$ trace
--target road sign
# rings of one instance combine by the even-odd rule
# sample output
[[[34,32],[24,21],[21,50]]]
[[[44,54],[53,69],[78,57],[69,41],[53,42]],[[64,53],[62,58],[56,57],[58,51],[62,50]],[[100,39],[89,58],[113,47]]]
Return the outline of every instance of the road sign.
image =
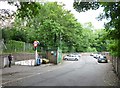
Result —
[[[37,60],[38,62],[38,58],[37,47],[39,43],[40,45],[39,41],[36,41],[36,39],[33,44],[35,49],[35,60],[36,64],[35,62],[36,66],[38,64]]]
[[[37,47],[39,43],[39,41],[34,41],[33,45],[34,43],[34,47]]]

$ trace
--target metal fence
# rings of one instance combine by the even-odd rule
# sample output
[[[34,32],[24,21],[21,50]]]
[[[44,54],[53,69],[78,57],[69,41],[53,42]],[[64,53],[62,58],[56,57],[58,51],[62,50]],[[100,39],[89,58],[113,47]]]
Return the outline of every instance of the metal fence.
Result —
[[[34,59],[34,54],[33,51],[34,53],[33,45],[32,44],[19,41],[15,41],[13,40],[7,41],[5,44],[3,39],[0,39],[0,69],[4,67],[5,59],[8,55],[9,53],[13,53],[11,54],[15,57],[14,58],[15,61],[29,59]]]
[[[2,54],[2,50],[3,44],[3,40],[0,40],[0,54]]]
[[[33,52],[34,51],[33,46],[32,44],[19,41],[11,40],[9,41],[7,41],[7,42],[3,44],[3,53],[7,53],[18,52]]]
[[[119,79],[120,79],[120,58],[119,57],[111,56],[112,55],[108,52],[103,52],[102,54],[106,55],[108,60],[110,60],[112,63],[114,72],[115,72]]]
[[[118,76],[120,80],[120,58],[116,57],[112,57],[112,62],[114,69],[115,72]]]

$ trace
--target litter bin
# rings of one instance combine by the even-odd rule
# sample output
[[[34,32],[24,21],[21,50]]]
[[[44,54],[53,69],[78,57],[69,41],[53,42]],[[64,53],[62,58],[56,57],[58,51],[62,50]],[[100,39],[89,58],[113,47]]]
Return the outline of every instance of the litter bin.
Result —
[[[41,63],[41,61],[39,57],[37,60],[37,65],[40,65]]]

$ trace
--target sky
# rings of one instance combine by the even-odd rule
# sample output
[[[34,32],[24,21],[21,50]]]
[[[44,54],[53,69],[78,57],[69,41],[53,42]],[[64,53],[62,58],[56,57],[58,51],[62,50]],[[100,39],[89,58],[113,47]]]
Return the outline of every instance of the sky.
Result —
[[[103,12],[103,8],[102,7],[97,10],[91,10],[84,12],[78,13],[80,12],[75,11],[74,7],[73,9],[73,4],[74,0],[69,0],[69,2],[66,0],[47,0],[50,1],[55,1],[64,3],[66,5],[65,8],[66,9],[71,10],[71,11],[74,15],[75,17],[78,21],[79,22],[82,24],[89,22],[91,22],[95,29],[99,29],[104,28],[104,22],[108,22],[108,21],[104,19],[105,20],[99,21],[97,20],[99,19],[95,19],[99,16],[99,14]]]
[[[79,13],[76,11],[75,10],[74,8],[73,10],[73,4],[74,0],[69,0],[69,2],[66,0],[45,0],[48,1],[54,1],[61,2],[65,4],[65,9],[70,10],[71,10],[71,13],[73,13],[75,17],[78,21],[79,22],[82,24],[89,22],[91,22],[95,29],[99,29],[104,28],[104,22],[107,22],[107,20],[105,20],[99,21],[95,18],[98,17],[101,12],[103,12],[103,8],[101,8],[97,10],[91,10],[84,12]],[[16,11],[18,9],[16,7],[8,5],[7,2],[2,3],[4,2],[0,2],[0,9],[8,9]]]

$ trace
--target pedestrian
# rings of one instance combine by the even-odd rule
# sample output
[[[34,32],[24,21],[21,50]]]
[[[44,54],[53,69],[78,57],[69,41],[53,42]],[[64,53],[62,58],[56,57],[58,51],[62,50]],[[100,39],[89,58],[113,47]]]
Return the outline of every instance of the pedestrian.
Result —
[[[13,57],[10,53],[8,56],[9,63],[9,67],[11,67],[11,65],[12,57]]]

